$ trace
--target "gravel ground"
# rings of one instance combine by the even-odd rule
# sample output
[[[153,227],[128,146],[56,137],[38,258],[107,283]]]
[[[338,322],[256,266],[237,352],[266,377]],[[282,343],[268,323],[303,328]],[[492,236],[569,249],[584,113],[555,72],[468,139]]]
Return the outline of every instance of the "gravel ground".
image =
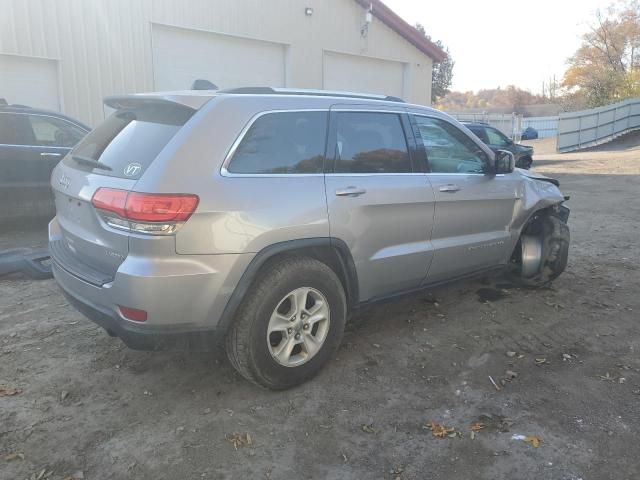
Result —
[[[292,390],[276,393],[256,388],[237,376],[221,354],[155,353],[130,351],[68,306],[53,281],[31,281],[18,276],[0,280],[0,385],[22,390],[13,396],[0,396],[0,479],[100,479],[303,478],[498,479],[638,479],[640,470],[640,328],[638,324],[640,280],[640,248],[638,243],[640,207],[640,136],[587,152],[557,155],[544,139],[533,144],[540,146],[534,168],[557,177],[570,197],[572,244],[568,269],[550,288],[539,290],[512,289],[498,278],[461,283],[372,307],[358,314],[348,325],[343,344],[336,357],[314,381]],[[44,244],[44,228],[0,232],[0,248]],[[439,439],[427,426],[430,422],[456,429]],[[526,442],[513,435],[537,437]]]

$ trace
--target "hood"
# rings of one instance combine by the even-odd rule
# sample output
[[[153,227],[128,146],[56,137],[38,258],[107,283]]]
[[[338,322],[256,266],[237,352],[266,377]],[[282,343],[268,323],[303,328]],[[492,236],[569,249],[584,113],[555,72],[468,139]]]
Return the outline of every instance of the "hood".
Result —
[[[533,147],[525,145],[520,144],[516,144],[516,146],[518,149],[518,150],[522,152],[527,151],[533,151]]]
[[[551,178],[541,174],[524,169],[516,168],[515,170],[519,172],[523,176],[536,180],[547,182],[552,184],[557,187],[561,184],[557,179]]]

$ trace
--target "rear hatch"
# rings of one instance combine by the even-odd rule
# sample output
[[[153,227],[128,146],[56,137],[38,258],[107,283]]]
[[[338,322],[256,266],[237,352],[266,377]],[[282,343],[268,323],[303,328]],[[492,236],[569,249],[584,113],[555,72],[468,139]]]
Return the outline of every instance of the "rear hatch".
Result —
[[[193,114],[195,110],[187,106],[160,99],[126,97],[110,103],[118,109],[80,142],[54,170],[51,181],[54,192],[58,223],[60,227],[59,235],[51,240],[50,247],[53,258],[61,267],[91,283],[101,285],[112,280],[118,268],[129,253],[129,232],[124,228],[107,224],[104,218],[92,204],[92,199],[98,190],[107,191],[132,191],[137,181],[174,136]]]

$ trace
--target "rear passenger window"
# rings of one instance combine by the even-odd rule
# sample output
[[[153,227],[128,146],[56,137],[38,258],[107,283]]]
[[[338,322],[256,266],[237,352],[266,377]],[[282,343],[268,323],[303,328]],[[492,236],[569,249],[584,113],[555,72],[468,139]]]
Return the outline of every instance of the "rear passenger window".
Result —
[[[336,140],[335,163],[334,172],[339,173],[400,173],[411,172],[411,164],[404,132],[399,115],[394,113],[360,112],[339,112],[335,114],[336,124]]]
[[[82,139],[86,133],[78,127],[70,123],[57,118],[34,115],[29,115],[29,118],[35,139],[36,143],[41,146],[72,147]]]
[[[302,111],[300,112],[276,112],[263,115],[256,120],[247,131],[238,146],[227,169],[230,173],[251,174],[302,174],[321,173],[323,169],[323,164],[327,124],[327,112]]]

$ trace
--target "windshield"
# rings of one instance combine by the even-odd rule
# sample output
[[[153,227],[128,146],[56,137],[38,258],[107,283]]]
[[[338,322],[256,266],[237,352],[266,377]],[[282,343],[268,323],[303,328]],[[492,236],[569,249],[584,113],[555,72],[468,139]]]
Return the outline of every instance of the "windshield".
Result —
[[[82,140],[65,160],[65,164],[71,167],[90,171],[97,174],[127,178],[138,179],[178,131],[195,112],[190,108],[175,104],[146,104],[137,108],[116,111]],[[74,157],[100,162],[105,167],[92,166],[90,161],[78,162]]]

